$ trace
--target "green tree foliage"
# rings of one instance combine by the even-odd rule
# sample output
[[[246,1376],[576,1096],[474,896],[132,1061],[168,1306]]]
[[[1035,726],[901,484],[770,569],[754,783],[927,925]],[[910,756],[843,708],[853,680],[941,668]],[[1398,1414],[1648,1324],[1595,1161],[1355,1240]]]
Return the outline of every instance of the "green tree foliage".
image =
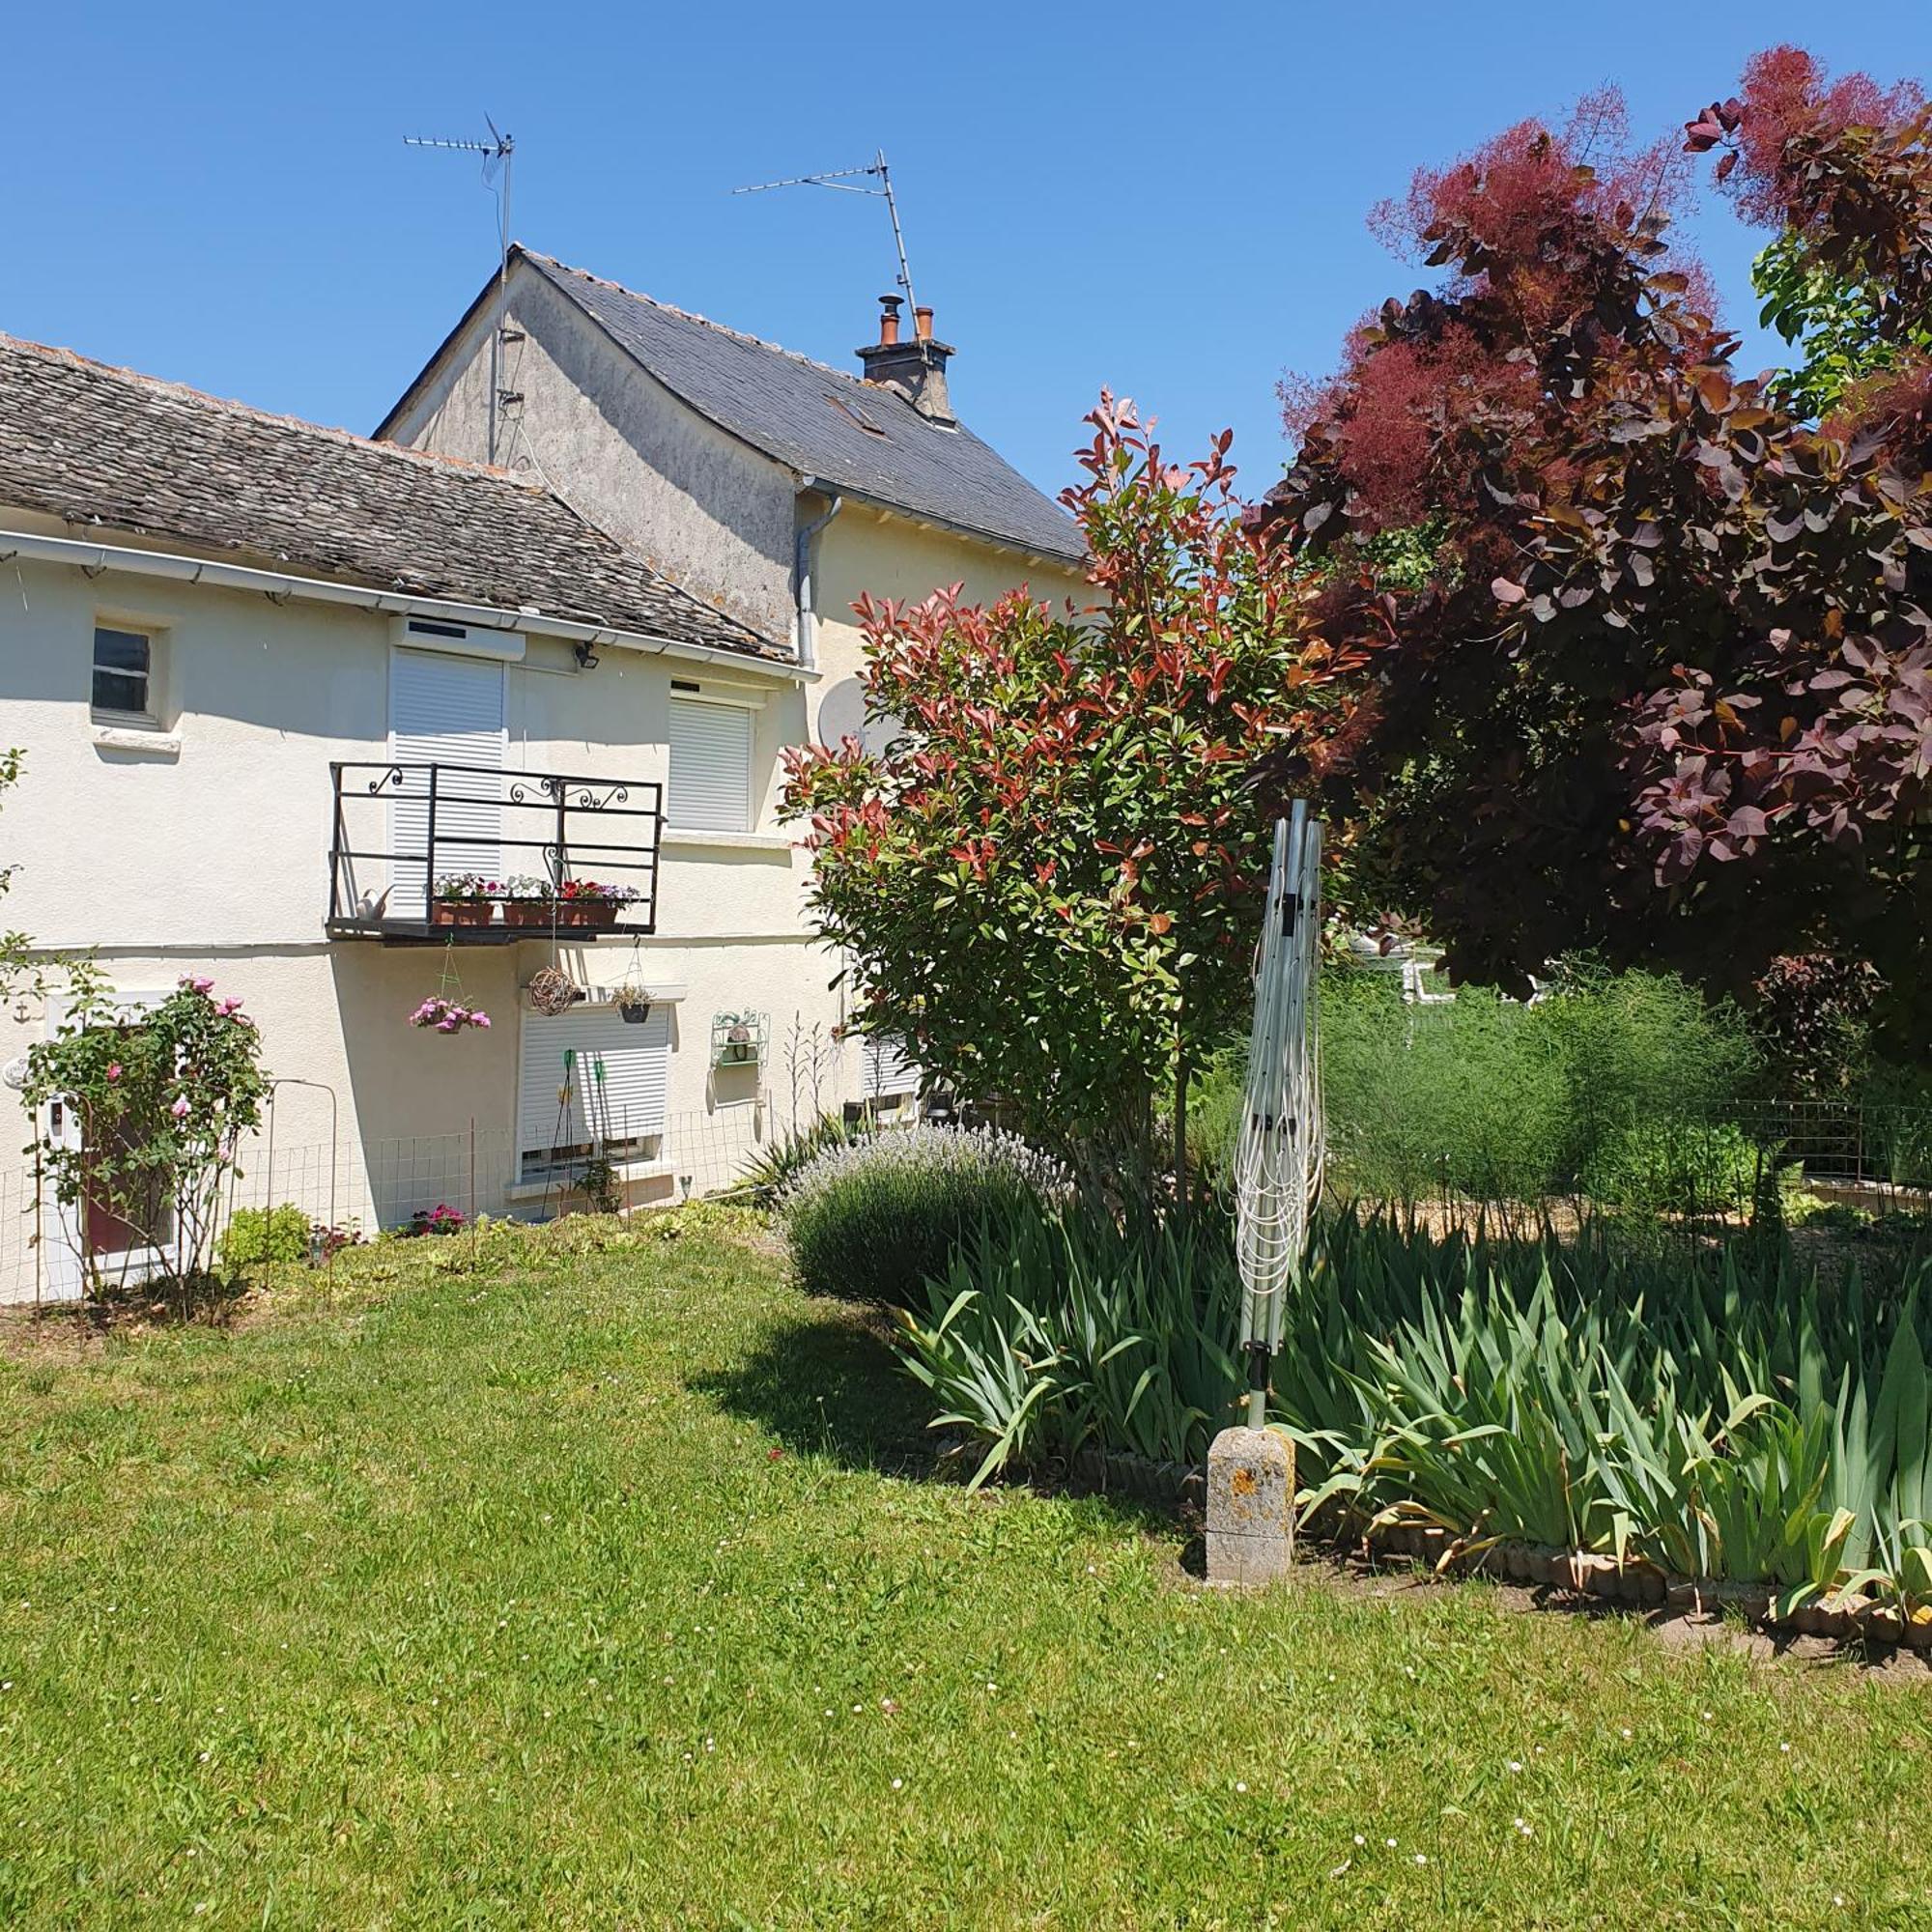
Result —
[[[1763,249],[1752,264],[1752,285],[1762,300],[1760,326],[1776,328],[1784,341],[1800,348],[1804,358],[1798,366],[1776,372],[1767,391],[1776,405],[1798,418],[1819,422],[1833,414],[1858,384],[1897,366],[1903,357],[1932,350],[1932,329],[1921,317],[1903,325],[1895,340],[1882,327],[1885,309],[1879,293],[1862,284],[1848,281],[1816,263],[1803,234],[1787,230]]]
[[[1264,749],[1281,748],[1306,776],[1321,770],[1342,713],[1338,683],[1352,655],[1301,636],[1302,573],[1280,545],[1246,533],[1226,434],[1195,464],[1172,466],[1131,408],[1103,397],[1083,460],[1089,481],[1065,495],[1089,547],[1095,608],[1054,610],[1019,590],[987,608],[961,603],[957,585],[914,607],[864,601],[866,710],[884,750],[853,740],[793,755],[783,806],[815,857],[810,902],[822,934],[846,952],[862,995],[862,1026],[913,1042],[921,1065],[971,1095],[1003,1095],[1036,1136],[1121,1149],[1147,1144],[1157,1094],[1229,1036],[1247,998],[1255,916],[1267,871],[1269,826],[1248,791],[1248,773]]]

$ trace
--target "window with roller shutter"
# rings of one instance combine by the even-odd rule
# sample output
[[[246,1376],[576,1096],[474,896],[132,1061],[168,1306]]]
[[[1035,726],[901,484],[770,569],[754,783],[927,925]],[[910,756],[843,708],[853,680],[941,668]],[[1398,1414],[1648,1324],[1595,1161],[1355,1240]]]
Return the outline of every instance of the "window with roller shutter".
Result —
[[[666,1130],[670,1045],[670,1009],[655,1005],[641,1023],[626,1022],[616,1007],[597,1005],[550,1015],[525,1010],[522,1014],[518,1143],[522,1179],[541,1179],[589,1155],[601,1142],[613,1161],[648,1159],[662,1152]]]
[[[919,1090],[920,1068],[901,1040],[867,1035],[863,1040],[863,1090],[865,1098],[873,1100],[914,1095]]]
[[[670,698],[668,731],[669,773],[666,815],[670,826],[684,829],[742,833],[753,830],[753,756],[754,737],[754,711],[742,705],[674,696]]]

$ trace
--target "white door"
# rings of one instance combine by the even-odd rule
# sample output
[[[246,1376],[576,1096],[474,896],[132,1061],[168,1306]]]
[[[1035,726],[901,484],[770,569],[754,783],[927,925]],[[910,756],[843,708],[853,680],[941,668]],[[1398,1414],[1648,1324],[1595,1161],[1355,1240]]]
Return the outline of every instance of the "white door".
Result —
[[[501,774],[504,747],[504,667],[498,663],[398,646],[391,652],[389,757],[400,767],[444,766],[435,776],[435,869],[439,878],[472,872],[493,878],[501,872]],[[425,769],[407,769],[390,793],[388,848],[391,852],[389,916],[423,919],[431,823],[431,774]]]

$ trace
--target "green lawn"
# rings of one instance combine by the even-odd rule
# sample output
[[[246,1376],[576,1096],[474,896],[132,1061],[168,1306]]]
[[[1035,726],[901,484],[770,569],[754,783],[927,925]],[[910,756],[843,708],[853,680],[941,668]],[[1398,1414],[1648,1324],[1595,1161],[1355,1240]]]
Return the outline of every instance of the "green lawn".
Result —
[[[863,1321],[797,1298],[753,1224],[704,1215],[684,1236],[575,1255],[541,1244],[468,1270],[463,1241],[383,1248],[352,1259],[332,1295],[294,1287],[235,1331],[162,1332],[55,1361],[14,1324],[0,1388],[0,1921],[34,1925],[601,1926],[1313,1926],[1923,1923],[1932,1826],[1932,1680],[1672,1650],[1633,1621],[1513,1610],[1486,1585],[1375,1590],[1319,1566],[1269,1599],[1213,1596],[1187,1578],[1174,1527],[1099,1502],[964,1491],[919,1476],[922,1416]]]

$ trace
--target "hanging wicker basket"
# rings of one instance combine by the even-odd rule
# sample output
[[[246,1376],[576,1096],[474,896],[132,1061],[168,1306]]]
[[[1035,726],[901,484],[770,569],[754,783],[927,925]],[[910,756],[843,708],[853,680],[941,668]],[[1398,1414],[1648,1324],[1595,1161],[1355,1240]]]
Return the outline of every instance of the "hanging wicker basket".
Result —
[[[583,991],[559,968],[548,967],[539,970],[526,984],[526,992],[531,1006],[538,1012],[550,1015],[561,1014],[585,997]]]

